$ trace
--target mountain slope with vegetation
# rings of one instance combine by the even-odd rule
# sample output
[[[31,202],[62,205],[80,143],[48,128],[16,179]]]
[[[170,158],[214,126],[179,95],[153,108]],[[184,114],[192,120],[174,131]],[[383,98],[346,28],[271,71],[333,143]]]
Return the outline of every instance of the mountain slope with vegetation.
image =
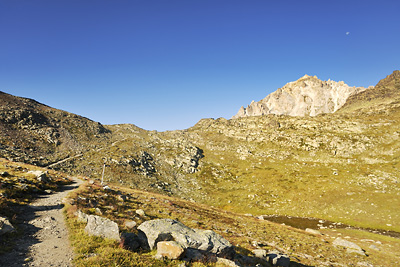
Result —
[[[71,113],[49,107],[34,100],[10,95],[0,91],[0,156],[22,162],[31,163],[41,166],[46,166],[52,163],[68,157],[71,155],[75,155],[94,148],[100,144],[106,144],[111,133],[101,124]]]
[[[102,125],[72,114],[47,107],[32,100],[15,97],[2,93],[0,102],[1,156],[14,160],[45,166],[75,175],[82,175],[95,179],[102,179],[104,167],[104,181],[121,185],[127,188],[139,189],[187,200],[193,203],[203,204],[234,213],[245,214],[257,217],[263,215],[278,215],[288,221],[310,217],[352,227],[352,235],[367,238],[373,232],[399,236],[400,228],[400,185],[400,131],[400,72],[396,71],[371,88],[349,97],[345,105],[333,114],[321,114],[316,116],[296,117],[272,114],[231,119],[203,119],[187,130],[160,132],[143,130],[131,124],[111,125]],[[361,227],[370,232],[356,230]]]

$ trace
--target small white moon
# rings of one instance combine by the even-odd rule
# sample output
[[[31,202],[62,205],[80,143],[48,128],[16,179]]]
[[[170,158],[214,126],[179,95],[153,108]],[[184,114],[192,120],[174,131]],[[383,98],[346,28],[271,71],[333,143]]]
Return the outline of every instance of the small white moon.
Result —
[[[346,32],[346,35],[349,35],[350,33],[351,32]]]

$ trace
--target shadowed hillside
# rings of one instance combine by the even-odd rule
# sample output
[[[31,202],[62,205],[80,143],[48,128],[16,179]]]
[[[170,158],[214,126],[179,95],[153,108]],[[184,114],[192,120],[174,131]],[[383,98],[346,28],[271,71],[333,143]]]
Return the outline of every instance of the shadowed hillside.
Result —
[[[0,91],[0,156],[19,161],[44,166],[70,156],[95,148],[100,144],[107,144],[110,135],[110,131],[103,127],[101,124],[80,116],[46,106],[34,100],[13,96]]]
[[[361,112],[367,112],[367,113],[383,111],[393,108],[397,108],[399,104],[400,94],[400,71],[396,69],[392,74],[387,76],[386,78],[382,80],[373,88],[352,96],[348,100],[344,106],[337,112],[342,113],[347,113],[356,111]]]

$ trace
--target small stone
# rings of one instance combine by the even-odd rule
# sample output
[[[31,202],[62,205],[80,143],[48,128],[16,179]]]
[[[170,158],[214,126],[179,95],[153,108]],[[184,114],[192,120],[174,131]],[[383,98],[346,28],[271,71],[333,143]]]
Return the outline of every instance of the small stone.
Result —
[[[125,221],[124,225],[125,225],[126,228],[130,229],[134,228],[137,224],[135,221],[130,220],[129,221]]]
[[[267,254],[267,251],[264,249],[256,249],[252,251],[255,256],[255,257],[260,258],[266,258]]]
[[[145,210],[139,209],[137,211],[136,209],[136,214],[140,215],[141,216],[146,216],[145,212],[143,211]]]
[[[157,252],[156,257],[159,258],[163,258],[163,257],[174,260],[182,258],[185,252],[185,250],[181,245],[174,241],[162,241],[157,243]]]
[[[103,190],[106,191],[112,191],[112,189],[107,185],[103,187]]]
[[[375,250],[379,251],[380,250],[377,246],[373,245],[370,245],[369,248]]]
[[[121,202],[125,202],[127,199],[128,198],[124,195],[118,195],[117,198],[117,200]]]
[[[321,235],[321,232],[317,230],[309,228],[307,228],[304,230],[308,233],[315,235]]]
[[[88,219],[88,215],[84,213],[80,210],[79,210],[74,214],[77,216],[77,220],[78,222],[87,223]]]
[[[103,215],[103,213],[99,208],[95,208],[95,213],[98,215]]]
[[[28,173],[35,175],[38,181],[45,183],[49,182],[50,181],[52,180],[47,176],[47,173],[39,170],[37,171],[29,171]]]

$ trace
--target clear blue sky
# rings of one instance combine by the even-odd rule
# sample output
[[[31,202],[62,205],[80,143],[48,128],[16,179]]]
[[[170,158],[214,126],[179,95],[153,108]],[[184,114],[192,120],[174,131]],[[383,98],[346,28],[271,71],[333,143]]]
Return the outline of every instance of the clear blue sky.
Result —
[[[288,82],[296,80],[305,74],[316,75],[323,80],[342,80],[352,86],[366,86],[373,85],[400,66],[400,0],[361,1],[241,0],[8,0],[0,0],[0,90],[15,95],[33,98],[48,105],[84,116],[104,124],[131,123],[148,130],[171,130],[188,128],[202,118],[230,117],[253,100],[258,101]]]

